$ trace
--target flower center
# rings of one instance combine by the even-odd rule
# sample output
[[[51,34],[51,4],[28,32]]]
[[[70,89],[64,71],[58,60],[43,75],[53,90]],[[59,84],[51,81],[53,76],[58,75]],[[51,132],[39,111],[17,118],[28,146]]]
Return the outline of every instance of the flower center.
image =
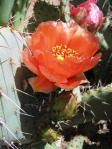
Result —
[[[66,46],[68,45],[64,45],[60,44],[62,45],[57,45],[53,47],[52,48],[53,55],[56,57],[59,62],[63,61],[66,57],[77,57],[75,56],[79,54],[74,50],[68,47]]]

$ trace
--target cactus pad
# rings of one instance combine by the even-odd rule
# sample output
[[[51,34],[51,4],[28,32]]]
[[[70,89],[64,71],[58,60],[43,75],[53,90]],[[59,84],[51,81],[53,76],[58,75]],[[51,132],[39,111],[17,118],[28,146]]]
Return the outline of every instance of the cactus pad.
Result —
[[[10,144],[11,140],[12,141],[21,143],[26,141],[25,138],[25,134],[29,134],[31,138],[30,132],[34,130],[30,130],[35,128],[34,127],[34,119],[30,111],[30,115],[28,112],[27,114],[28,110],[25,106],[25,104],[29,102],[29,100],[31,101],[28,96],[21,92],[23,91],[22,81],[24,81],[25,77],[24,73],[25,73],[24,69],[26,68],[21,66],[21,55],[23,47],[23,39],[20,34],[8,27],[1,27],[0,30],[0,74],[1,78],[0,83],[0,145],[4,144],[2,143]],[[26,71],[27,75],[29,74]]]

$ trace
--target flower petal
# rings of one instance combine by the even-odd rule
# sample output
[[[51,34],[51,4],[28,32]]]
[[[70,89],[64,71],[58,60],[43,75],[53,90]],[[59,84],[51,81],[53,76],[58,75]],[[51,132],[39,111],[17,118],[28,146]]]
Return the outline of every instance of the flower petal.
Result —
[[[72,37],[71,41],[68,46],[70,46],[68,47],[76,51],[78,54],[77,56],[80,57],[86,57],[84,58],[88,57],[92,57],[99,48],[99,41],[97,37],[93,34],[88,31],[81,28],[80,29],[76,31]]]
[[[60,22],[62,21],[57,22],[53,21],[49,21],[45,23],[41,23],[38,27],[36,31],[32,36],[32,46],[31,50],[33,50],[33,51],[37,49],[42,50],[52,50],[52,47],[57,46],[63,45],[67,45],[69,41],[70,41],[73,34],[78,28],[80,28],[75,22],[70,25],[66,23]]]
[[[34,91],[34,92],[38,92],[49,93],[52,91],[54,91],[57,87],[53,84],[55,83],[50,82],[49,80],[44,77],[33,77],[35,78],[31,78],[30,77],[29,82],[32,87]]]
[[[89,57],[93,56],[93,54],[97,51],[99,46],[98,43],[98,39],[93,35],[87,31],[81,28],[75,23],[69,26],[65,23],[60,22],[56,23],[54,23],[51,21],[45,23],[41,23],[37,29],[36,33],[32,36],[32,43],[34,37],[34,40],[38,41],[38,44],[36,41],[34,48],[35,46],[35,51],[38,51],[40,50],[43,54],[39,55],[38,57],[34,56],[36,60],[38,60],[39,65],[44,66],[44,68],[45,68],[50,71],[68,78],[69,76],[70,78],[72,73],[73,75],[73,70],[74,70],[75,70],[76,73],[77,74],[81,72],[79,72],[77,73],[77,67],[78,68],[80,64],[78,65],[76,64],[76,70],[75,67],[75,65],[73,65],[71,64],[68,58],[67,63],[65,59],[62,63],[58,62],[55,56],[53,56],[53,54],[51,50],[52,49],[52,42],[53,42],[58,45],[62,43],[63,44],[69,44],[66,46],[70,46],[74,50],[78,51],[79,55],[80,57],[80,55],[84,57],[88,56]],[[42,36],[43,36],[43,40],[42,38],[39,42],[38,40],[38,36],[39,37]],[[33,55],[35,55],[35,52],[33,52]],[[38,50],[38,47],[42,49],[40,49]],[[43,43],[47,42],[46,43],[46,44]],[[52,39],[53,41],[50,40]],[[55,43],[54,41],[55,38]],[[40,44],[39,46],[37,45]],[[73,68],[73,66],[74,66],[74,69]],[[45,39],[44,37],[45,35]],[[75,46],[75,50],[74,48]],[[77,61],[79,61],[78,59]],[[52,27],[49,27],[50,26]],[[41,35],[40,34],[41,32]],[[51,49],[50,48],[51,46]]]
[[[71,24],[73,25],[66,24],[68,23],[64,23],[60,21],[59,21],[56,26],[55,29],[54,33],[56,40],[55,46],[58,45],[63,45],[67,46],[69,42],[71,39],[71,38],[76,30],[78,30],[78,28],[80,28],[75,22]]]
[[[70,65],[65,65],[64,61],[60,63],[61,62],[57,61],[57,59],[53,56],[52,55],[51,51],[44,51],[46,52],[42,53],[41,54],[36,56],[36,52],[35,51],[34,56],[37,60],[38,58],[39,65],[43,66],[51,72],[61,75],[64,77],[70,76],[69,75],[69,70],[67,66],[68,66]]]
[[[23,53],[23,61],[28,68],[36,74],[39,76],[37,77],[28,79],[31,85],[34,90],[35,91],[48,93],[54,90],[58,87],[65,88],[63,89],[70,90],[72,89],[81,83],[87,82],[87,81],[83,73],[85,71],[86,71],[96,65],[99,60],[102,54],[98,54],[93,57],[93,56],[98,49],[99,48],[98,39],[98,38],[86,30],[83,29],[75,23],[69,25],[66,23],[53,21],[49,21],[40,24],[36,31],[32,36],[31,41],[28,41],[29,47],[32,50],[25,49]],[[59,59],[59,55],[63,59],[61,60]]]
[[[100,59],[102,55],[102,53],[99,53],[94,56],[95,57],[89,58],[81,61],[77,60],[80,62],[76,62],[75,58],[73,58],[69,59],[69,63],[67,64],[66,65],[66,66],[69,65],[68,67],[69,69],[68,68],[69,72],[69,76],[67,77],[71,77],[79,74],[89,70],[93,68],[98,62]]]
[[[37,62],[35,58],[34,60],[34,58],[30,53],[30,52],[26,47],[23,52],[23,56],[22,59],[25,65],[34,73],[38,75],[40,74],[38,67],[38,62]]]
[[[102,53],[97,53],[99,54],[96,54],[93,58],[89,60],[87,64],[85,65],[84,66],[82,71],[84,72],[91,69],[92,68],[97,64],[100,59],[102,55]]]
[[[88,82],[84,74],[82,74],[84,73],[80,74],[69,79],[68,78],[68,82],[66,83],[56,83],[55,85],[66,90],[71,90],[79,85],[79,84],[86,83]]]
[[[55,43],[56,39],[55,36],[55,32],[54,34],[55,30],[55,27],[57,23],[58,22],[53,21],[49,21],[45,23],[44,22],[39,25],[36,31],[32,36],[32,48],[31,48],[33,51],[37,49],[42,50],[46,50],[51,49],[51,48]],[[52,38],[52,43],[51,41]]]
[[[49,80],[53,82],[62,83],[66,83],[67,81],[67,79],[66,78],[51,71],[50,71],[44,67],[43,66],[39,66],[41,73]]]

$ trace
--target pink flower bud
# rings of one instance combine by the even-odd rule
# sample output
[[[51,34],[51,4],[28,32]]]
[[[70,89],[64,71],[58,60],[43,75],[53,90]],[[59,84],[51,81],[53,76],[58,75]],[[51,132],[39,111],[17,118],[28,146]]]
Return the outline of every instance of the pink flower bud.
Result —
[[[81,26],[88,29],[90,31],[94,31],[98,29],[101,25],[104,19],[103,14],[102,12],[96,4],[96,1],[94,0],[89,0],[79,5],[75,8],[73,5],[69,4],[70,9],[72,18]]]

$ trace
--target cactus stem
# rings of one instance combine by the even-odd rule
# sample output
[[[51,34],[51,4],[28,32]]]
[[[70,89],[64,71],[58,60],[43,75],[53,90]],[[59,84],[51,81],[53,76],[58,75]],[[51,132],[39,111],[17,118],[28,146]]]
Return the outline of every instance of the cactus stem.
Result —
[[[26,20],[24,21],[23,22],[23,23],[15,28],[17,30],[21,27],[25,27],[27,24],[27,20]],[[18,19],[18,20],[22,18],[21,17],[19,18]]]
[[[4,96],[5,99],[10,101],[11,102],[22,111],[24,111],[22,112],[27,114],[24,110],[19,107],[13,100],[6,95],[4,95],[6,94],[1,91],[3,90],[0,90],[0,94],[3,96]]]

